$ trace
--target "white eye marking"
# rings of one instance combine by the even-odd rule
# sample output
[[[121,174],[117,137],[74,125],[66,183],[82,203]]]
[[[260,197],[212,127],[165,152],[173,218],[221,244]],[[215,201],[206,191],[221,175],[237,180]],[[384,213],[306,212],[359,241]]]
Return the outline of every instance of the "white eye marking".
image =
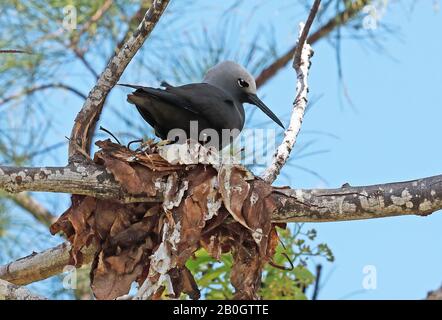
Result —
[[[239,78],[237,81],[238,85],[242,88],[247,87],[249,87],[248,81],[247,83],[244,79]]]

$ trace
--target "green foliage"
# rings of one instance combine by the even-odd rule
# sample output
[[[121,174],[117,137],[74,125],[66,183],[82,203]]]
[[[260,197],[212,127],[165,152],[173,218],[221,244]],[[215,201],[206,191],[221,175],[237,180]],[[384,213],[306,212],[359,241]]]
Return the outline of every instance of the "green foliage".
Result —
[[[231,254],[223,254],[219,262],[210,257],[206,251],[200,248],[195,254],[195,259],[189,259],[186,264],[187,268],[192,272],[197,282],[199,287],[204,289],[203,293],[206,299],[231,299],[233,295],[233,288],[230,282],[230,272],[233,262]]]
[[[334,261],[333,253],[327,245],[323,243],[315,244],[317,233],[315,229],[311,229],[304,232],[302,224],[296,224],[293,229],[278,230],[280,238],[282,244],[279,245],[273,262],[277,265],[285,268],[285,270],[268,265],[264,270],[261,294],[264,299],[276,299],[299,300],[307,299],[305,292],[308,287],[314,284],[315,280],[315,276],[310,269],[311,265],[309,262],[310,258],[319,258],[324,259],[330,262]],[[291,259],[291,264],[287,258]]]
[[[305,292],[308,287],[314,284],[315,277],[311,270],[312,265],[308,262],[310,258],[315,258],[324,259],[330,262],[334,261],[333,253],[327,245],[323,243],[315,244],[317,233],[315,229],[311,229],[304,232],[302,224],[296,224],[294,228],[282,230],[278,229],[281,242],[277,249],[273,264],[285,268],[283,269],[272,266],[269,263],[264,269],[260,294],[265,299],[279,299],[302,300],[307,299]],[[186,265],[194,276],[200,288],[204,289],[202,292],[206,299],[230,299],[233,295],[233,288],[230,283],[230,272],[232,265],[232,258],[231,254],[226,254],[222,256],[220,261],[216,261],[208,255],[206,251],[202,249],[196,252],[194,259],[189,259]],[[292,261],[288,261],[287,257]]]

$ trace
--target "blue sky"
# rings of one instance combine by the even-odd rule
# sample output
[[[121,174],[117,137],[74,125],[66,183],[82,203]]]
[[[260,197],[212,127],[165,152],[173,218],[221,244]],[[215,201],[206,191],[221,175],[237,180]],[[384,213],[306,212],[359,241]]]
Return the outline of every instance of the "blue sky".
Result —
[[[433,9],[433,1],[418,1],[413,10],[409,10],[410,5],[391,1],[381,22],[395,26],[394,34],[388,35],[379,30],[373,30],[374,36],[383,38],[383,49],[373,49],[361,44],[361,40],[343,40],[341,50],[341,56],[345,86],[353,104],[353,108],[343,96],[343,87],[339,85],[335,50],[326,40],[316,44],[310,78],[310,96],[317,102],[305,117],[299,144],[315,139],[312,151],[326,149],[330,152],[296,160],[296,164],[316,171],[328,181],[326,185],[308,173],[288,167],[283,171],[290,180],[282,176],[276,184],[289,184],[293,187],[338,187],[347,181],[352,185],[364,185],[413,179],[442,173],[442,148],[440,140],[442,136],[442,64],[440,60],[442,49],[442,15]],[[324,264],[323,283],[319,299],[420,299],[425,297],[427,291],[437,288],[442,282],[442,213],[437,212],[428,217],[400,217],[363,221],[308,224],[306,228],[317,228],[319,241],[328,243],[337,258],[334,264]],[[251,38],[246,30],[255,30],[268,22],[274,23],[275,40],[281,53],[295,42],[298,23],[306,16],[302,11],[292,12],[288,1],[281,1],[280,7],[266,6],[252,17],[244,5],[235,12],[246,28],[240,30],[238,45],[244,45],[242,38]],[[287,123],[288,118],[281,117],[290,110],[295,93],[295,72],[288,66],[260,90],[260,95],[269,107]],[[81,105],[79,99],[60,93],[51,95],[47,102],[54,107],[54,126],[50,139],[57,142],[69,135],[72,122]],[[177,37],[183,36],[192,28],[203,24],[209,29],[216,29],[220,9],[229,7],[232,1],[212,6],[204,16],[190,13],[189,25],[182,25]],[[141,71],[132,63],[124,75],[122,83],[141,81],[146,84],[157,85],[150,75]],[[378,287],[374,290],[362,290],[363,268],[366,264],[376,266]],[[101,124],[114,132],[124,127],[108,107],[101,116]],[[127,108],[123,91],[114,89],[109,99],[109,105]],[[66,150],[62,149],[56,158],[41,159],[41,165],[63,165],[66,160]],[[71,78],[72,84],[87,91],[93,83],[76,76]],[[337,137],[314,135],[312,131],[328,132]],[[67,201],[58,201],[57,212],[62,212]],[[139,117],[134,110],[124,109],[130,117]],[[146,50],[155,43],[147,42]],[[265,120],[264,116],[258,116],[257,120]],[[102,70],[101,62],[95,69]],[[61,100],[63,108],[58,110]]]
[[[383,21],[400,27],[398,34],[400,41],[391,36],[382,44],[394,60],[379,52],[364,49],[355,41],[345,41],[342,45],[342,56],[344,80],[356,111],[347,104],[339,105],[343,99],[338,84],[334,52],[325,41],[316,46],[310,80],[311,94],[323,96],[304,120],[303,130],[322,130],[338,135],[339,140],[320,138],[317,149],[331,149],[329,153],[307,158],[298,162],[317,171],[325,177],[331,187],[337,187],[348,181],[352,185],[362,185],[419,178],[442,173],[440,162],[442,154],[440,138],[442,134],[442,65],[439,58],[442,47],[442,38],[437,36],[438,30],[442,30],[441,14],[434,12],[430,1],[420,1],[412,13],[407,14],[396,5],[389,6]],[[428,217],[401,217],[364,221],[312,224],[318,231],[320,239],[330,245],[336,255],[336,262],[325,269],[324,278],[328,278],[320,294],[320,298],[387,299],[422,299],[427,291],[438,287],[442,282],[442,215],[437,212]],[[294,79],[293,71],[287,68],[265,88],[271,106],[278,106],[279,110],[290,106]],[[375,265],[377,272],[377,290],[362,290],[362,270],[365,265]],[[291,172],[293,186],[316,187],[318,182],[312,177],[300,172]],[[280,92],[290,93],[283,96]]]

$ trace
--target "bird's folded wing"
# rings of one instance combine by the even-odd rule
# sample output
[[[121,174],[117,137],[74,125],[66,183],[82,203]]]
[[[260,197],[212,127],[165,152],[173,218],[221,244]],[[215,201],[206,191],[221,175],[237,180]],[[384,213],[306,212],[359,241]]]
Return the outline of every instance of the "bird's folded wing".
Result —
[[[231,107],[233,104],[233,98],[223,90],[209,84],[201,83],[189,84],[175,87],[165,82],[161,83],[166,89],[158,89],[133,85],[121,84],[122,85],[136,89],[135,94],[146,94],[151,97],[155,97],[165,102],[178,108],[183,108],[193,113],[204,117],[212,123],[214,127],[218,127],[219,124],[221,129],[223,125],[216,120],[223,118],[223,112],[226,112],[226,107]]]

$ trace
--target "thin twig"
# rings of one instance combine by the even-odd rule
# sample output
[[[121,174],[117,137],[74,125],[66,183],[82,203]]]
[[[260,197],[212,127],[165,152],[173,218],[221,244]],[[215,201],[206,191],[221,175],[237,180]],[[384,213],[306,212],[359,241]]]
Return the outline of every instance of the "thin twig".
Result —
[[[305,24],[300,24],[300,30],[298,42],[293,59],[293,66],[297,75],[297,83],[296,87],[297,95],[294,102],[292,114],[289,126],[285,132],[283,141],[277,149],[273,157],[272,162],[262,175],[262,177],[266,182],[271,183],[277,178],[282,168],[286,163],[289,157],[291,151],[296,142],[298,134],[299,134],[307,105],[308,87],[308,73],[310,65],[310,59],[313,54],[312,48],[306,41],[310,28],[318,11],[321,0],[315,0]]]
[[[62,89],[66,90],[72,93],[85,100],[87,99],[87,96],[77,89],[69,85],[62,83],[56,82],[58,83],[52,83],[34,86],[26,89],[16,94],[13,94],[0,100],[0,105],[6,104],[7,103],[13,100],[18,99],[24,96],[40,91],[53,88]]]
[[[119,140],[112,132],[105,128],[101,126],[100,125],[99,130],[101,130],[107,133],[113,137],[120,146],[121,144]]]
[[[317,300],[318,294],[319,294],[320,286],[321,275],[322,269],[322,265],[320,264],[319,263],[316,267],[316,277],[315,281],[313,294],[312,296],[312,300]]]
[[[23,50],[13,49],[3,49],[5,50],[0,50],[0,54],[7,53],[17,53],[32,54],[31,52]]]

